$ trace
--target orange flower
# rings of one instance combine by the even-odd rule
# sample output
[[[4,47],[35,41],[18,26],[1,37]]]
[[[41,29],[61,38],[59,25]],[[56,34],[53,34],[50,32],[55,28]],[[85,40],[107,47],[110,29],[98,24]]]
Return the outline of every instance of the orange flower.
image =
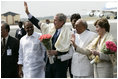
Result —
[[[51,40],[52,36],[49,34],[43,34],[45,35],[41,35],[39,39],[43,44],[46,48],[47,50],[51,50],[52,48],[52,44]]]

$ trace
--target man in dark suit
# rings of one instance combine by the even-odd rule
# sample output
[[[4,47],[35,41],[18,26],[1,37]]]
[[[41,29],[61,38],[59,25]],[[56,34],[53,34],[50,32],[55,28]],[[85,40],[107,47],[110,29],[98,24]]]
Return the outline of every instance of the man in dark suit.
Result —
[[[17,63],[18,59],[18,54],[19,44],[18,40],[14,38],[9,35],[10,28],[8,24],[7,23],[3,23],[1,26],[1,38],[2,36],[1,43],[1,78],[18,78],[18,67]]]
[[[22,26],[23,24],[23,22],[19,21],[21,22],[18,22],[19,29],[16,30],[15,38],[16,37],[19,41],[26,33],[26,32]]]
[[[49,27],[49,25],[44,23],[42,23],[40,24],[38,19],[37,19],[29,13],[27,4],[28,3],[24,2],[25,10],[26,14],[28,15],[29,19],[37,28],[41,30],[42,34],[48,34],[48,33],[52,35],[52,50],[50,51],[48,51],[48,55],[53,56],[55,56],[53,60],[51,60],[55,62],[51,63],[51,61],[49,57],[48,58],[46,66],[46,78],[66,78],[67,76],[67,75],[68,59],[64,60],[66,61],[61,61],[60,55],[61,56],[67,54],[69,50],[70,46],[70,40],[71,36],[70,32],[71,34],[70,30],[71,32],[70,28],[65,25],[66,19],[67,17],[62,13],[56,14],[56,16],[54,18],[54,25]]]

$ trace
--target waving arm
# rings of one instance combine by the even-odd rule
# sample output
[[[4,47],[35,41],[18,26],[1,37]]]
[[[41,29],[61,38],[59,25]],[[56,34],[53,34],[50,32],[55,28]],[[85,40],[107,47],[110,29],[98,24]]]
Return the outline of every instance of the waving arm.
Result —
[[[27,2],[24,2],[25,13],[28,15],[29,19],[30,22],[31,20],[32,24],[34,24],[39,30],[40,28],[40,26],[38,24],[39,20],[30,14],[30,11],[29,13]]]

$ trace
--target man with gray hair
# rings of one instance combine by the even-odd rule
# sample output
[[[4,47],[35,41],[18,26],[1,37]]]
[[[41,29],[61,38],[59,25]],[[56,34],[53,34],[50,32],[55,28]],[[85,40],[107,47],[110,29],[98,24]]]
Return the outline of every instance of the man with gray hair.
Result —
[[[32,16],[28,10],[28,7],[26,2],[24,2],[25,10],[26,14],[28,15],[29,19],[37,28],[41,30],[42,34],[48,34],[52,35],[52,50],[48,50],[48,55],[53,56],[55,56],[53,60],[55,62],[51,63],[49,61],[50,59],[48,58],[46,66],[46,76],[44,77],[49,78],[66,78],[67,76],[68,59],[69,58],[65,59],[64,57],[61,57],[61,55],[64,55],[68,53],[68,50],[70,53],[70,46],[71,32],[70,28],[67,28],[69,27],[65,25],[65,24],[67,17],[62,13],[56,14],[56,16],[54,18],[54,25],[51,26],[45,23],[42,23],[33,16]],[[62,61],[63,60],[65,61]]]
[[[71,67],[72,73],[74,78],[93,78],[93,67],[90,63],[90,61],[87,56],[88,55],[84,55],[77,52],[74,52],[72,58],[72,67],[71,65],[72,69]],[[77,33],[75,33],[75,36],[76,40],[75,38],[75,43],[82,48],[84,48],[96,37],[96,33],[92,32],[87,30],[87,25],[86,21],[85,21],[81,19],[80,19],[76,21],[75,26]]]

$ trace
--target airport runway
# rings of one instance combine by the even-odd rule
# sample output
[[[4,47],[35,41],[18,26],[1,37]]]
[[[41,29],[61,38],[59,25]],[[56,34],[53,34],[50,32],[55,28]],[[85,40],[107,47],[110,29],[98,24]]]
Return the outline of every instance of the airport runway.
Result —
[[[117,41],[117,20],[109,20],[110,26],[110,33],[112,34],[116,41]],[[15,33],[17,28],[18,30],[18,25],[11,25],[10,27],[11,31],[10,29],[10,35],[14,37],[15,37]],[[92,31],[97,32],[95,30],[95,26],[93,26],[93,25],[95,21],[90,21],[86,22],[88,23],[88,28]],[[114,69],[114,78],[117,78],[117,66],[115,64]],[[37,28],[33,29],[37,32],[40,32]],[[71,26],[71,23],[66,23],[70,26]],[[68,76],[69,78],[69,73]]]

